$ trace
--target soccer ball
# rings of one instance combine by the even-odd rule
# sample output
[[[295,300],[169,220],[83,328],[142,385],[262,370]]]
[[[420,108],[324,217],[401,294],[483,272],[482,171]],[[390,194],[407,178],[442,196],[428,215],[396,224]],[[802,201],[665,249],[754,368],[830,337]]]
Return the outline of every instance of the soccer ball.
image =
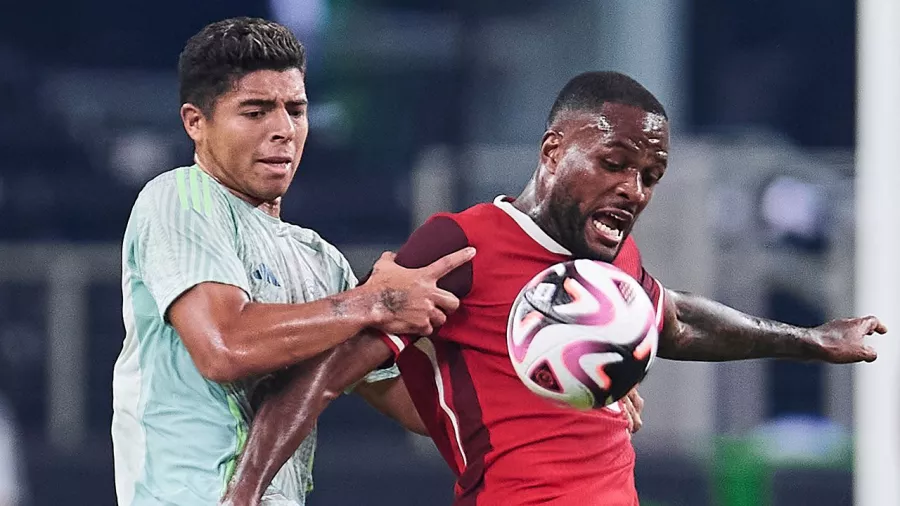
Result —
[[[657,352],[658,338],[655,312],[651,301],[638,282],[618,268],[606,263],[581,259],[557,264],[537,274],[521,291],[512,306],[507,327],[508,353],[517,374],[526,387],[541,397],[583,410],[603,407],[619,400],[644,378]]]

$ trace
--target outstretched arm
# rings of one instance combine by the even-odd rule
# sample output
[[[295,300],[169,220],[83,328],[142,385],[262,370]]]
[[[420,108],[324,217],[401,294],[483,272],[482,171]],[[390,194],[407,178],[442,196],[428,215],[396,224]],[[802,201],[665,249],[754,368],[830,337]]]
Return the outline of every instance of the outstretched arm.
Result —
[[[864,337],[876,333],[883,334],[888,330],[875,316],[832,321],[815,328],[803,328],[748,315],[714,301],[689,293],[666,290],[664,314],[665,323],[660,338],[658,356],[669,359],[695,361],[724,361],[761,358],[783,358],[805,360],[818,360],[833,363],[849,363],[875,360],[876,352],[863,342]]]
[[[245,448],[239,459],[236,471],[221,504],[233,506],[257,505],[264,491],[280,469],[311,431],[318,417],[330,403],[348,388],[394,355],[393,351],[380,339],[375,331],[365,331],[334,348],[293,367],[271,388],[254,419]]]

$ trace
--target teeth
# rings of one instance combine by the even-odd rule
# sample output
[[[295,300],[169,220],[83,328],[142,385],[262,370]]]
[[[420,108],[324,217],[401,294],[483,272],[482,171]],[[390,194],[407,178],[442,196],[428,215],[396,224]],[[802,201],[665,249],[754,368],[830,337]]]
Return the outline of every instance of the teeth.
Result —
[[[597,229],[603,233],[608,236],[613,237],[618,240],[621,240],[623,233],[621,230],[611,227],[599,221],[595,220],[594,219],[593,224]]]

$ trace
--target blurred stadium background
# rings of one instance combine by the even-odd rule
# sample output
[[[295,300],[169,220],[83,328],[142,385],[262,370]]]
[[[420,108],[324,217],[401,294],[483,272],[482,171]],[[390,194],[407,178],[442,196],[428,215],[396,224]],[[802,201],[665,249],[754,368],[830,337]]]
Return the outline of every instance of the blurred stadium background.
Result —
[[[461,208],[501,193],[517,194],[534,167],[544,120],[556,92],[573,74],[590,69],[616,69],[633,75],[661,99],[671,115],[674,133],[670,170],[636,233],[650,268],[665,284],[712,296],[743,310],[805,326],[854,312],[854,200],[858,6],[853,1],[775,0],[564,1],[526,0],[251,0],[120,2],[109,0],[46,3],[12,1],[0,21],[0,390],[0,506],[115,505],[110,444],[111,369],[122,342],[119,245],[131,204],[143,183],[164,170],[190,163],[191,148],[179,122],[175,62],[185,40],[208,22],[235,15],[265,16],[289,25],[309,49],[310,136],[297,179],[285,202],[284,218],[315,229],[345,252],[359,273],[364,272],[382,249],[394,248],[432,211]],[[716,365],[658,362],[643,388],[646,427],[636,436],[638,485],[644,505],[852,505],[853,368],[770,361]],[[322,418],[313,505],[449,505],[452,478],[427,440],[409,435],[350,396],[333,405]],[[895,461],[885,461],[887,476],[900,474]],[[881,391],[897,403],[896,383]]]

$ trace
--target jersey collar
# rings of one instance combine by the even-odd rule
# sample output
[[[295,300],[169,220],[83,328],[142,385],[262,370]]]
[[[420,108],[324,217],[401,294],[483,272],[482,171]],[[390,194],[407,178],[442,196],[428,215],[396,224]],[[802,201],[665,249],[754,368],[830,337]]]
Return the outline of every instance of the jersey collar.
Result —
[[[512,199],[504,195],[500,195],[494,199],[493,204],[502,210],[512,218],[529,237],[545,249],[552,253],[560,255],[572,256],[572,253],[553,239],[545,232],[526,214],[515,208],[511,202]]]

